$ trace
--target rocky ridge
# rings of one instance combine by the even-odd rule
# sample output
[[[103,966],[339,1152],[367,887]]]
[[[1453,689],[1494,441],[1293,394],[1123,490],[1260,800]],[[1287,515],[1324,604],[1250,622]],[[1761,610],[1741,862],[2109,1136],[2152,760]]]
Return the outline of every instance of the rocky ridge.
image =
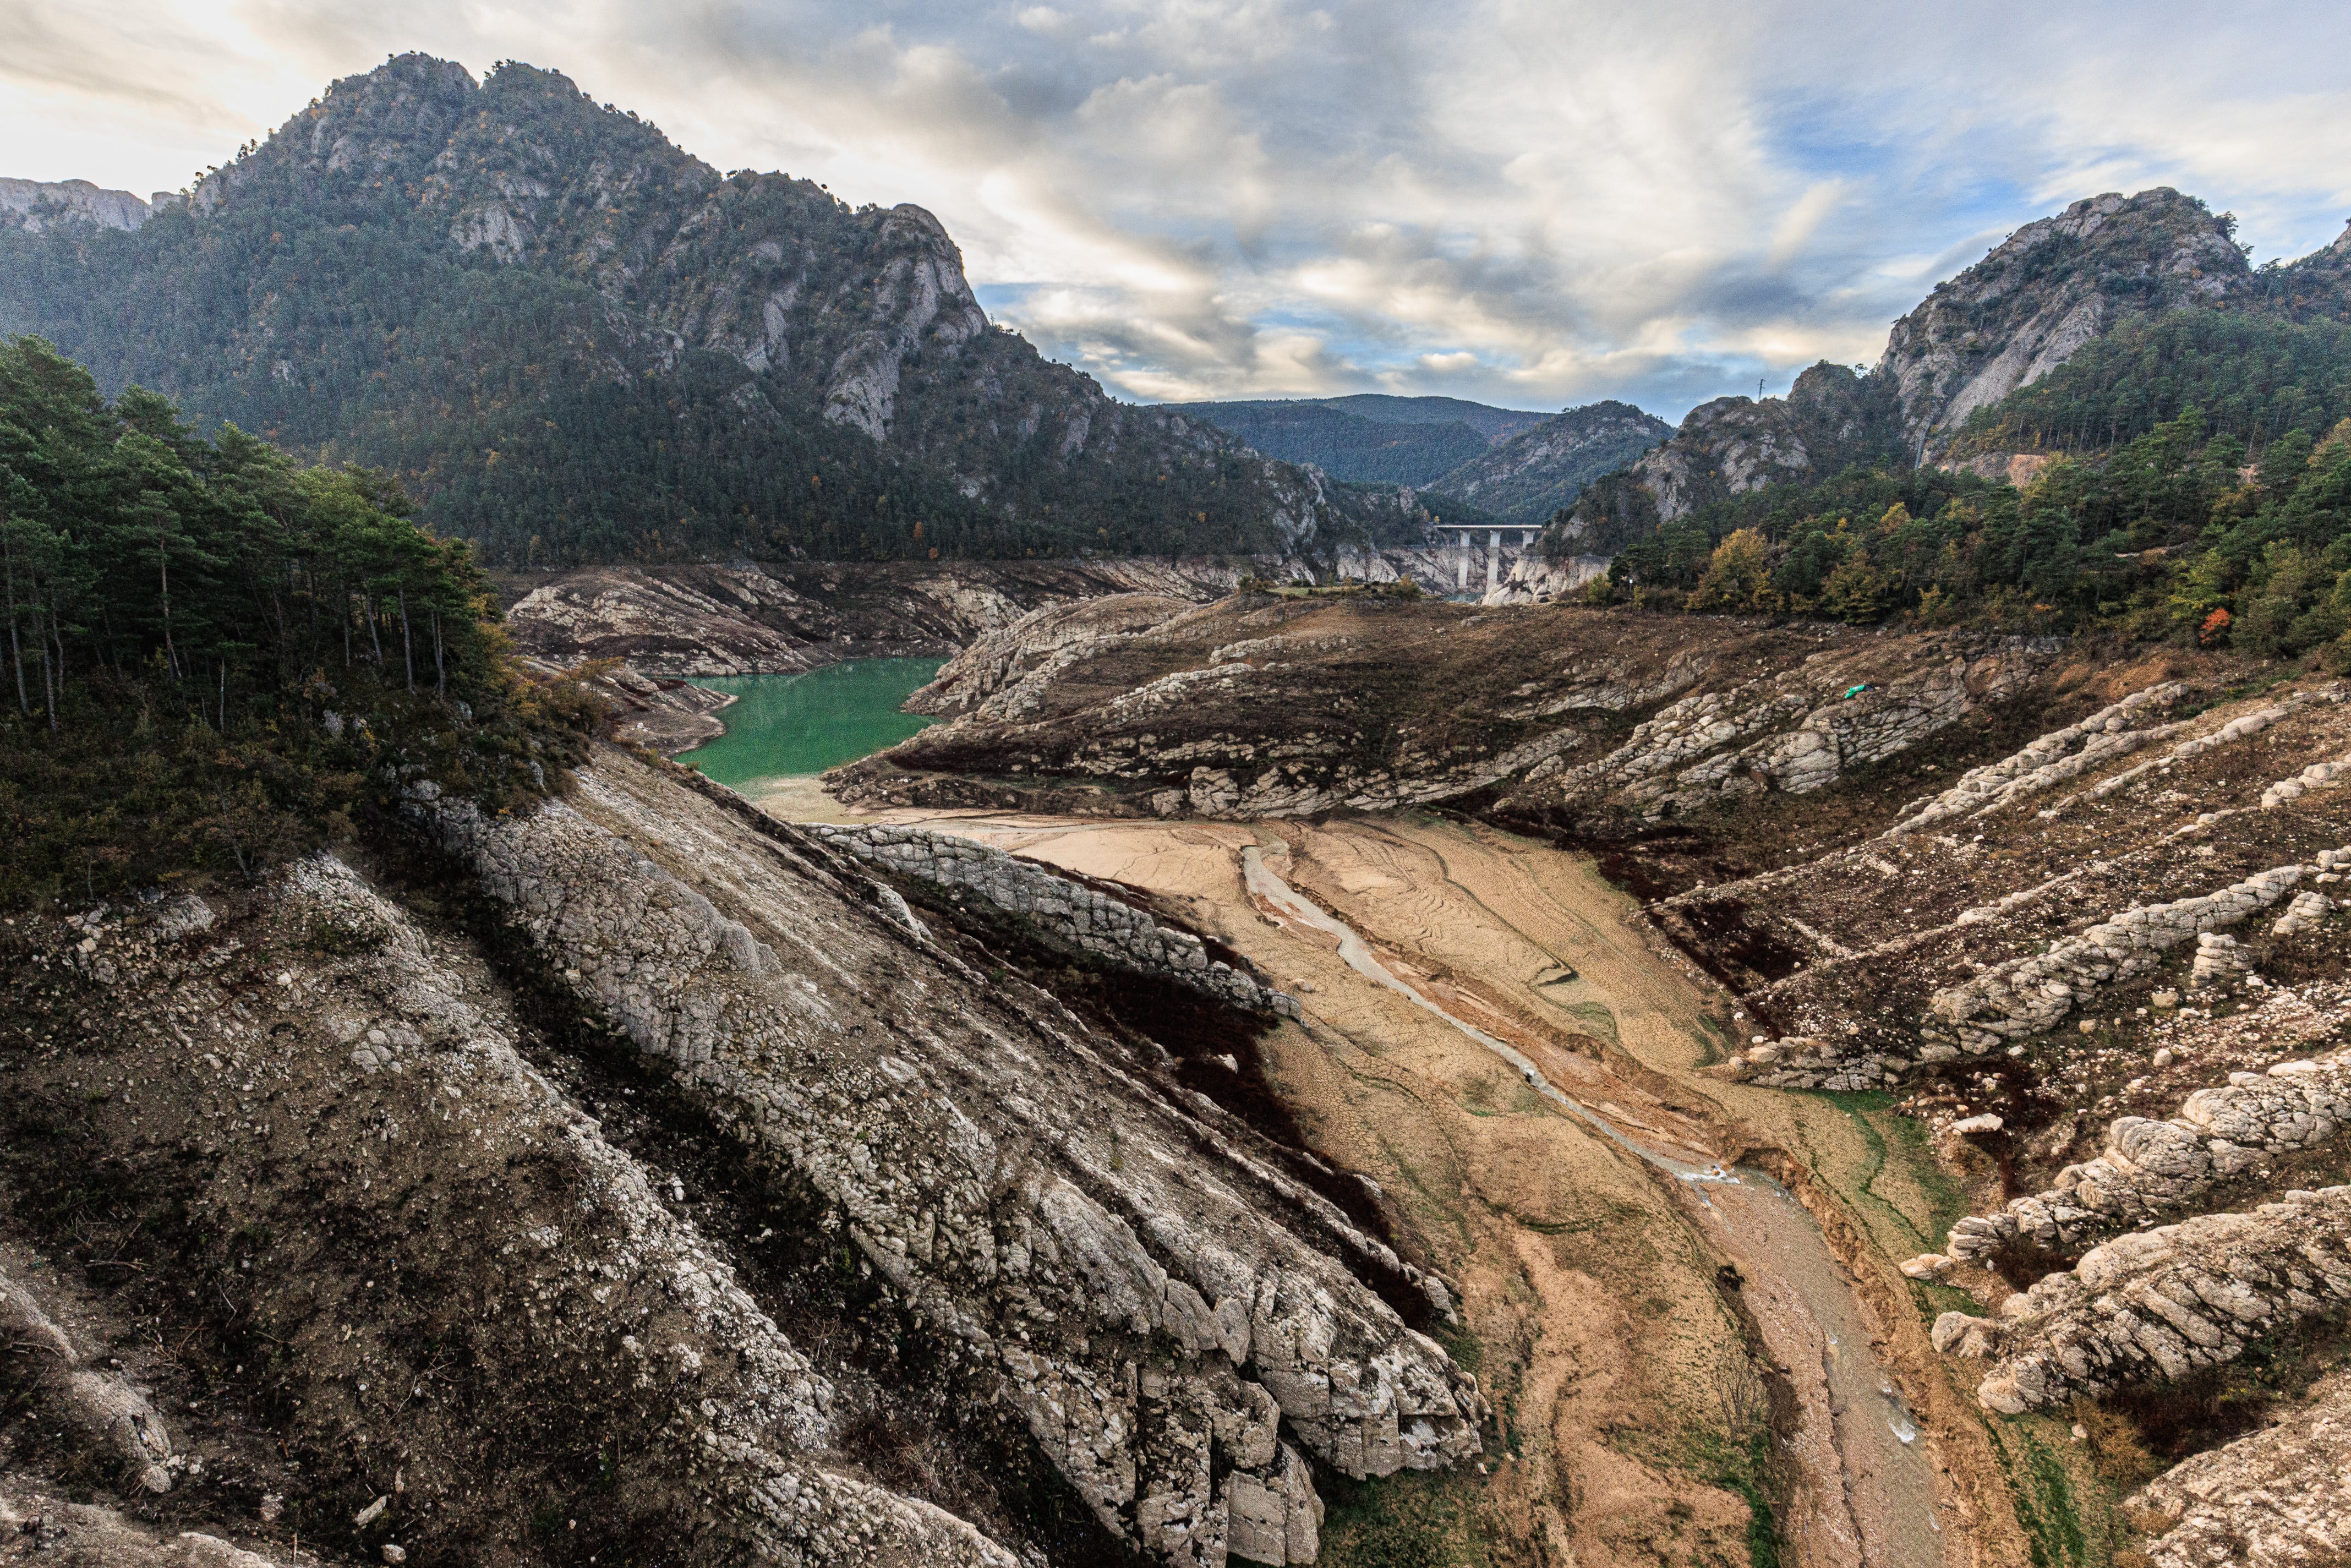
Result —
[[[807,832],[858,859],[945,887],[970,891],[997,907],[1033,922],[1062,942],[1137,971],[1167,976],[1240,1009],[1297,1016],[1295,999],[1269,988],[1245,969],[1213,956],[1198,936],[1166,925],[1129,902],[967,839],[919,829],[879,826],[853,828],[810,824]]]
[[[696,1551],[780,1562],[956,1563],[1010,1568],[1019,1559],[941,1508],[860,1479],[837,1454],[836,1389],[736,1281],[733,1269],[656,1195],[650,1176],[519,1054],[519,1027],[473,957],[443,947],[345,863],[323,854],[293,865],[247,910],[225,922],[195,898],[146,911],[98,910],[46,932],[18,985],[50,977],[93,989],[107,1009],[14,1057],[14,1087],[33,1099],[102,1073],[110,1114],[94,1120],[78,1150],[143,1173],[145,1201],[187,1205],[225,1250],[201,1259],[191,1293],[237,1291],[237,1317],[278,1347],[267,1398],[224,1379],[203,1418],[187,1404],[175,1445],[150,1420],[141,1435],[198,1510],[243,1503],[231,1530],[277,1521],[396,1563],[404,1552],[527,1547],[538,1485],[583,1466],[610,1483],[569,1500],[588,1546],[700,1538]],[[152,1346],[136,1353],[149,1375],[186,1389],[187,1375]],[[19,1285],[7,1292],[17,1326],[40,1333],[39,1309]],[[19,1163],[50,1140],[17,1128]],[[181,1347],[223,1328],[199,1314]],[[38,1003],[17,1013],[25,1027],[46,1027]]]
[[[2257,278],[2233,237],[2233,220],[2168,187],[2129,195],[2110,193],[2075,202],[2056,214],[2024,225],[1895,323],[1882,357],[1865,375],[1823,362],[1801,374],[1784,400],[1723,397],[1694,408],[1672,437],[1626,469],[1595,483],[1582,502],[1546,535],[1548,549],[1610,554],[1625,543],[1708,502],[1784,481],[1826,477],[1850,463],[1927,464],[1937,460],[1970,414],[2035,382],[2123,319],[2189,308],[2339,317],[2351,310],[2346,240]],[[2007,453],[1971,457],[1970,465],[1997,476],[2009,467]]]
[[[185,204],[183,193],[157,192],[145,201],[127,191],[103,189],[84,179],[50,183],[0,176],[0,224],[13,223],[34,234],[59,224],[86,223],[108,229],[129,231],[138,229],[154,210]]]
[[[2073,1270],[2046,1276],[2003,1301],[1997,1321],[1946,1312],[1934,1326],[1934,1347],[1966,1356],[1996,1358],[1977,1389],[1985,1408],[2012,1415],[2063,1400],[2076,1391],[2095,1395],[2128,1384],[2170,1380],[2241,1355],[2249,1341],[2315,1313],[2337,1312],[2351,1295],[2351,1186],[2292,1192],[2249,1213],[2205,1215],[2114,1239],[2090,1250]]]
[[[1823,789],[2026,689],[2053,650],[2026,641],[1938,637],[1846,639],[1824,628],[1737,630],[1709,654],[1688,653],[1664,629],[1567,606],[1489,612],[1463,607],[1245,596],[1207,608],[1136,599],[1043,612],[972,646],[914,704],[951,720],[836,776],[843,799],[907,804],[1059,800],[1064,810],[1258,819],[1419,805],[1491,792],[1495,812],[1537,822],[1624,811],[1658,821],[1712,801]]]
[[[615,755],[582,775],[578,805],[494,821],[446,803],[423,807],[588,1006],[607,1012],[640,1050],[665,1058],[720,1123],[840,1213],[847,1239],[943,1351],[1003,1388],[1041,1448],[1111,1531],[1156,1557],[1214,1563],[1229,1549],[1266,1551],[1278,1517],[1287,1561],[1311,1559],[1316,1505],[1300,1447],[1352,1476],[1444,1466],[1477,1453],[1482,1403],[1472,1382],[1346,1269],[1344,1260],[1397,1274],[1395,1253],[1247,1146],[1252,1135],[1207,1105],[1161,1092],[1103,1057],[1068,1018],[1013,1011],[952,958],[929,952],[883,900],[858,902],[867,879],[810,839],[682,791]],[[838,931],[882,934],[902,952],[888,980],[841,965]],[[1164,1163],[1145,1153],[1172,1141],[1186,1152]],[[1204,1158],[1221,1174],[1214,1186],[1195,1180]]]
[[[2063,1168],[2053,1187],[2011,1200],[1998,1213],[1963,1218],[1949,1229],[1947,1256],[1963,1263],[2014,1246],[2047,1254],[2070,1252],[2124,1228],[2146,1224],[2164,1214],[2190,1207],[2218,1183],[2274,1158],[2325,1145],[2351,1120],[2351,1054],[2338,1052],[2322,1059],[2276,1063],[2264,1073],[2232,1071],[2226,1084],[2201,1088],[2188,1095],[2172,1117],[2157,1122],[2133,1114],[2110,1123],[2103,1151],[2095,1159]]]

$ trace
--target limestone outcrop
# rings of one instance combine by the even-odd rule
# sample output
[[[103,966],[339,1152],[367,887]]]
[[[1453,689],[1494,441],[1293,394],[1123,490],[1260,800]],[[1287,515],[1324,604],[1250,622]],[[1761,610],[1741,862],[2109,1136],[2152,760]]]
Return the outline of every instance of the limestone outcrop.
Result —
[[[2299,863],[2276,867],[2207,894],[2161,904],[2135,906],[2052,946],[2046,954],[2022,956],[1994,967],[1973,979],[1936,992],[1919,1032],[1929,1044],[1979,1055],[2052,1027],[2105,984],[2149,970],[2168,950],[2191,940],[2203,944],[2219,930],[2238,925],[2282,899],[2305,877],[2351,864],[2351,847],[2320,852],[2312,867]]]
[[[2148,1553],[2158,1568],[2200,1568],[2225,1562],[2251,1568],[2294,1568],[2338,1559],[2351,1550],[2351,1375],[2337,1372],[2311,1388],[2300,1402],[2284,1406],[2265,1428],[2190,1458],[2152,1481],[2125,1505],[2143,1521],[2153,1516]]]
[[[1850,666],[1823,654],[1776,677],[1694,694],[1671,704],[1644,721],[1614,752],[1576,768],[1548,759],[1530,770],[1527,781],[1568,799],[1617,798],[1652,819],[1688,810],[1717,798],[1771,790],[1802,795],[1829,787],[1847,771],[1896,755],[1952,724],[1979,702],[1997,700],[2030,679],[2043,655],[2022,639],[2011,639],[1970,656],[1916,660],[1913,667],[1881,682],[1855,682]]]
[[[1029,920],[1057,939],[1127,967],[1176,979],[1239,1009],[1296,1016],[1295,999],[1267,987],[1245,970],[1211,956],[1200,936],[1160,922],[1132,904],[995,849],[945,833],[913,828],[810,825],[805,831],[862,861],[946,887],[968,890],[998,908]]]
[[[2103,1153],[2090,1161],[2064,1167],[2053,1188],[2012,1200],[1999,1213],[1962,1218],[1949,1231],[1947,1255],[1966,1261],[2012,1246],[2043,1253],[2070,1251],[2119,1229],[2190,1207],[2215,1184],[2272,1158],[2323,1145],[2351,1122],[2351,1053],[2337,1052],[2322,1059],[2278,1063],[2263,1073],[2234,1072],[2226,1084],[2197,1090],[2165,1121],[2126,1115],[2110,1124]]]
[[[466,859],[578,998],[644,1051],[674,1062],[681,1084],[753,1155],[820,1195],[850,1244],[946,1357],[973,1366],[1024,1415],[1034,1441],[1113,1532],[1156,1558],[1214,1565],[1230,1551],[1266,1551],[1279,1497],[1286,1561],[1312,1550],[1311,1488],[1286,1442],[1353,1476],[1446,1467],[1479,1453],[1482,1397],[1436,1343],[1407,1326],[1354,1270],[1399,1274],[1395,1254],[1284,1171],[1243,1127],[1202,1100],[1155,1088],[1056,1009],[1021,1005],[911,932],[851,858],[790,830],[683,789],[610,752],[580,775],[577,799],[520,818],[485,818],[464,805],[420,802],[447,845]]]
[[[1050,611],[972,648],[915,705],[952,713],[951,721],[832,776],[828,785],[844,800],[874,805],[1000,806],[1010,800],[1090,813],[1252,819],[1413,808],[1491,790],[1494,813],[1510,821],[1565,823],[1629,814],[1650,822],[1768,793],[1808,794],[1903,753],[2031,687],[2056,648],[2043,640],[1948,635],[1855,639],[1831,628],[1733,627],[1706,653],[1665,629],[1564,604],[1488,609],[1371,598],[1322,600],[1246,595],[1198,609],[1134,598]]]
[[[2071,1270],[2049,1275],[2003,1302],[1996,1321],[1948,1312],[1934,1326],[1936,1349],[1996,1358],[1977,1392],[1985,1408],[2012,1414],[2126,1385],[2170,1380],[2238,1356],[2251,1339],[2278,1331],[2310,1314],[2343,1310],[2351,1293],[2351,1187],[2295,1192],[2246,1213],[2208,1215],[2115,1239],[2094,1249]]]
[[[272,1346],[267,1387],[278,1416],[260,1461],[215,1415],[173,1445],[126,1381],[77,1364],[71,1385],[118,1427],[97,1436],[173,1472],[296,1459],[278,1485],[350,1495],[362,1549],[395,1563],[407,1552],[527,1554],[558,1478],[602,1477],[562,1494],[582,1551],[658,1534],[692,1560],[1016,1567],[1020,1559],[937,1504],[889,1490],[842,1468],[838,1388],[784,1333],[650,1173],[524,1058],[520,1026],[476,959],[441,944],[346,863],[324,853],[294,863],[228,918],[195,920],[171,904],[99,911],[49,926],[47,974],[72,973],[95,993],[77,1025],[11,1045],[12,1089],[34,1100],[74,1082],[104,1100],[76,1148],[136,1175],[147,1199],[199,1218],[199,1249],[176,1263],[235,1306],[235,1332]],[[0,1301],[10,1332],[61,1364],[73,1347],[20,1287]],[[185,1562],[244,1562],[214,1536],[179,1537]],[[222,1360],[204,1390],[234,1408],[247,1385]],[[163,1364],[170,1354],[142,1333],[117,1350]],[[201,1316],[171,1341],[218,1333]]]
[[[2073,725],[2047,733],[2011,756],[1966,773],[1952,788],[1924,802],[1913,802],[1889,832],[1890,837],[1918,831],[1952,821],[1983,816],[2178,732],[2179,725],[2137,727],[2135,722],[2146,710],[2168,707],[2185,695],[2185,685],[2174,682],[2144,688]],[[2262,727],[2248,718],[2235,723],[2252,726],[2251,732]]]
[[[10,1372],[46,1409],[47,1416],[89,1448],[110,1455],[124,1475],[145,1491],[160,1493],[172,1490],[173,1448],[163,1418],[145,1396],[127,1379],[92,1362],[44,1309],[27,1286],[0,1272],[0,1331],[24,1360]]]

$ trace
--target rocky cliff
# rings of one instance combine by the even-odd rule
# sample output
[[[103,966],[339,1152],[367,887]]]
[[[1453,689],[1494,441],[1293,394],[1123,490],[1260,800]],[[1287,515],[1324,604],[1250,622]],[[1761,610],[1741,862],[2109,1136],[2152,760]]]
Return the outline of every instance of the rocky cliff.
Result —
[[[2041,377],[2125,315],[2235,303],[2249,294],[2252,272],[2231,236],[2233,225],[2196,200],[2166,187],[2126,197],[2113,193],[2074,203],[2059,214],[2026,225],[1896,322],[1876,374],[1889,381],[1900,406],[1901,430],[1909,452],[1921,456],[1974,412]]]
[[[2076,202],[2056,214],[2023,225],[1894,323],[1884,355],[1865,375],[1822,363],[1800,376],[1785,400],[1722,397],[1693,410],[1672,438],[1594,491],[1554,533],[1557,549],[1608,552],[1657,523],[1669,523],[1705,502],[1780,482],[1825,477],[1853,462],[1913,464],[1935,461],[1970,415],[2032,383],[2124,319],[2184,309],[2214,309],[2297,319],[2351,314],[2351,239],[2281,267],[2254,273],[2234,238],[2234,219],[2168,187],[2126,196],[2111,193]]]
[[[158,192],[146,201],[127,191],[103,189],[84,179],[52,183],[0,177],[0,225],[13,225],[36,235],[61,225],[84,223],[109,229],[126,231],[138,229],[156,209],[182,204],[186,197],[177,193]]]

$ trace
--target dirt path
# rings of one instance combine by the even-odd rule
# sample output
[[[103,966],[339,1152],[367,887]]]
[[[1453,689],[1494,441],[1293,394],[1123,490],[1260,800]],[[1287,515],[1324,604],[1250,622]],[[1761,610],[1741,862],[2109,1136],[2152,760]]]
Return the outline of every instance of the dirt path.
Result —
[[[1775,1103],[1726,1108],[1715,1082],[1688,1076],[1706,1054],[1715,999],[1650,953],[1622,919],[1627,904],[1573,857],[1485,829],[1419,818],[1258,826],[934,817],[928,824],[1168,898],[1299,995],[1307,1016],[1268,1041],[1269,1071],[1320,1147],[1381,1183],[1459,1282],[1510,1449],[1485,1493],[1494,1527],[1538,1559],[1581,1565],[1746,1560],[1747,1505],[1736,1487],[1763,1479],[1770,1368],[1782,1375],[1783,1456],[1800,1479],[1783,1533],[1806,1568],[1966,1562],[1936,1521],[1935,1435],[1917,1430],[1870,1354],[1886,1333],[1798,1203],[1751,1172],[1738,1185],[1677,1179],[1738,1157],[1746,1120],[1802,1142],[1808,1119],[1851,1141],[1841,1117],[1800,1117]],[[1252,894],[1241,870],[1247,857],[1274,879]],[[1368,944],[1343,956],[1342,928]]]

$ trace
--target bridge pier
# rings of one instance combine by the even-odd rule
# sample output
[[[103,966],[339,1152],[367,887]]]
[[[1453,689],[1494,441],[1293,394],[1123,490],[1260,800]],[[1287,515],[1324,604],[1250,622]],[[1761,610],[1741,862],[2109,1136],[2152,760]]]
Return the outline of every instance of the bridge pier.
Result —
[[[1487,559],[1486,587],[1489,596],[1499,587],[1499,562],[1501,551],[1501,529],[1489,530],[1489,552]]]

